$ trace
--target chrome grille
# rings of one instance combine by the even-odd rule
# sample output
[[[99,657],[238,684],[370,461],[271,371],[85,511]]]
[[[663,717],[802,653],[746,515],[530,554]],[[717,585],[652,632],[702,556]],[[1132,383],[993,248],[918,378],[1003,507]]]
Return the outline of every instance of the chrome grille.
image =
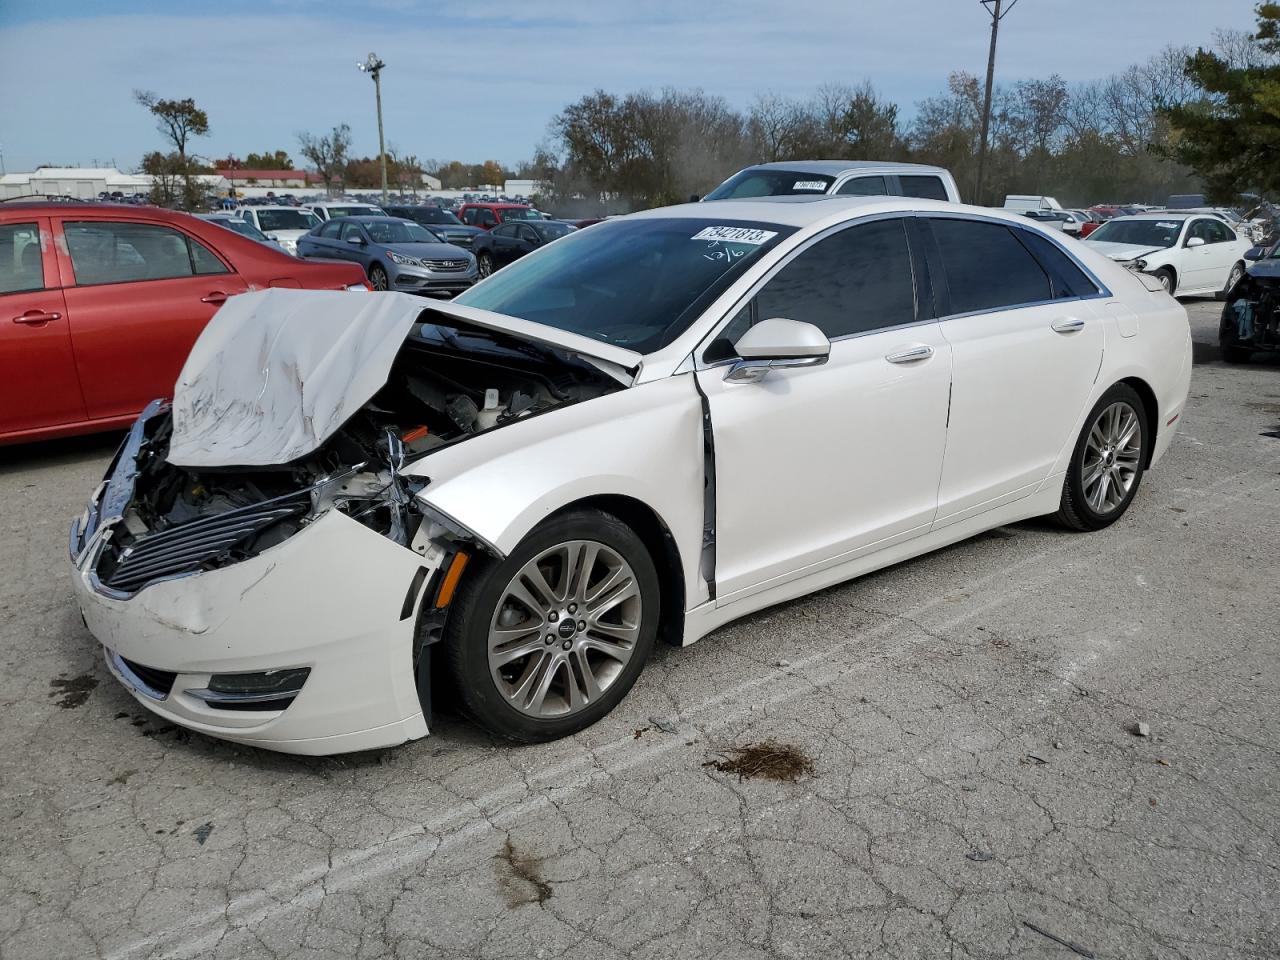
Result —
[[[254,504],[144,535],[135,540],[116,555],[114,567],[108,571],[98,568],[105,586],[122,591],[135,590],[153,580],[191,572],[281,520],[304,513],[310,508],[310,496],[305,491],[259,504]],[[100,563],[105,567],[111,554],[107,552]]]
[[[447,260],[441,259],[439,260],[424,260],[423,263],[429,268],[436,270],[462,270],[467,267],[468,261],[464,259],[453,259]]]

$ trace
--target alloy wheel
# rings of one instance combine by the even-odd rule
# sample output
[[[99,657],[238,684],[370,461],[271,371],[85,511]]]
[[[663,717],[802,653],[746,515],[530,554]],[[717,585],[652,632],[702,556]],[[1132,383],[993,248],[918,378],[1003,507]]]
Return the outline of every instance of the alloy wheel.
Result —
[[[1244,270],[1238,263],[1233,266],[1228,278],[1225,289],[1228,293],[1233,289],[1243,276]]]
[[[386,273],[380,268],[376,268],[372,270],[370,277],[372,287],[376,290],[385,291],[388,287],[388,279]]]
[[[523,714],[538,718],[562,717],[580,712],[596,702],[623,672],[640,639],[643,610],[640,587],[633,568],[615,549],[596,541],[575,540],[552,546],[525,564],[504,588],[490,624],[487,653],[491,678],[508,704]]]
[[[479,275],[483,278],[491,275],[493,271],[493,263],[491,258],[487,255],[482,254],[478,259],[477,266]]]
[[[1140,466],[1142,435],[1138,413],[1127,401],[1119,400],[1103,409],[1090,427],[1085,447],[1081,472],[1083,492],[1091,510],[1100,515],[1108,515],[1122,506],[1136,481]]]

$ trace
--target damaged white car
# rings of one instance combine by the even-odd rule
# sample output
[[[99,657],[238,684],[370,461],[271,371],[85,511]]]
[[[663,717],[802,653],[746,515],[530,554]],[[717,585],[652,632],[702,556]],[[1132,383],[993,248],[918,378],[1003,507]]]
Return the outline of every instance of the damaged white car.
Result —
[[[446,304],[406,296],[273,290],[231,298],[200,337],[177,383],[172,404],[153,403],[137,422],[70,535],[78,603],[114,674],[147,709],[194,730],[279,751],[319,754],[389,746],[428,734],[432,686],[447,688],[476,721],[502,736],[533,742],[574,733],[610,712],[635,682],[656,639],[686,645],[733,618],[1019,519],[1055,513],[1070,527],[1095,530],[1117,520],[1136,494],[1143,473],[1168,448],[1188,392],[1191,344],[1185,312],[1151,277],[1140,277],[1025,218],[912,198],[795,197],[671,207],[610,221],[557,240]]]

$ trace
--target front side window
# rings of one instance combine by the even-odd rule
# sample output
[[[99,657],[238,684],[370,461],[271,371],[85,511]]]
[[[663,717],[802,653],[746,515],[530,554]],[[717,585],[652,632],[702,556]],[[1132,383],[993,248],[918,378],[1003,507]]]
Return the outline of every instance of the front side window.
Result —
[[[339,239],[342,224],[336,221],[331,220],[325,222],[318,232],[318,236],[330,239]]]
[[[998,223],[957,219],[930,219],[941,257],[950,294],[950,314],[961,314],[1047,301],[1053,298],[1048,276],[1010,228]]]
[[[839,195],[874,196],[883,196],[889,193],[884,176],[863,176],[852,178],[841,185],[837,191]]]
[[[760,197],[813,194],[824,195],[836,179],[832,176],[805,172],[772,169],[749,169],[737,173],[705,196],[704,200],[741,199]]]
[[[43,264],[38,223],[24,223],[0,225],[0,294],[39,290],[44,288]]]
[[[891,219],[849,227],[814,244],[785,265],[755,296],[755,322],[775,317],[813,323],[830,339],[911,323],[916,319],[913,273],[904,220]]]
[[[520,259],[459,296],[455,302],[533,321],[644,353],[663,348],[684,331],[728,285],[796,228],[777,224],[697,218],[644,217],[603,222],[586,231],[576,231],[549,246],[537,256]]]
[[[932,175],[901,175],[899,179],[903,195],[909,197],[946,201],[950,200],[943,182],[939,177]]]
[[[349,221],[341,224],[341,238],[344,241],[357,240],[363,241],[364,237],[359,225],[357,223]]]
[[[296,209],[269,209],[257,211],[258,227],[265,232],[271,232],[279,230],[299,230],[308,231],[321,222],[312,212]]]
[[[1204,224],[1203,234],[1207,244],[1231,242],[1235,237],[1231,230],[1223,223],[1217,220],[1205,220],[1200,222]]]
[[[227,269],[208,249],[175,229],[156,225],[124,222],[64,222],[64,233],[77,284],[81,286],[150,280],[170,279],[202,274],[225,273]]]
[[[501,224],[493,229],[492,234],[497,237],[515,237],[516,225]]]

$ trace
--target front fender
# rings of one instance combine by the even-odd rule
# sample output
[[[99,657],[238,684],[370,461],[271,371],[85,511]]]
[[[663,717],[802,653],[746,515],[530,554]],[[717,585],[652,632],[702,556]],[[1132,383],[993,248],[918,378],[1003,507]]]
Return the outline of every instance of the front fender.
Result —
[[[543,519],[569,504],[591,497],[613,494],[633,498],[652,509],[673,535],[685,573],[686,596],[691,605],[707,597],[706,587],[698,575],[704,517],[704,457],[701,404],[690,374],[643,384],[548,412],[476,436],[428,455],[406,468],[406,473],[431,478],[419,497],[507,554]]]

